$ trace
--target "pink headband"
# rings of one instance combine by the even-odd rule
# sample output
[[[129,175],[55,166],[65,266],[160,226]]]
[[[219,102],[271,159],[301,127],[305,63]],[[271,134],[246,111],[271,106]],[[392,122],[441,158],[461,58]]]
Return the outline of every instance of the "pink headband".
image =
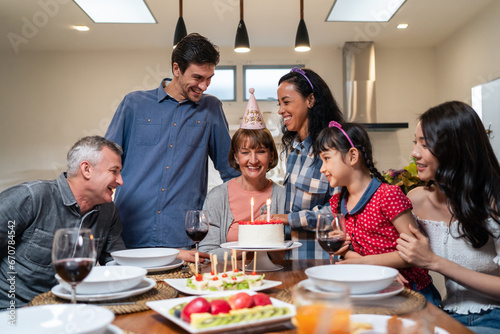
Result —
[[[306,75],[305,71],[302,70],[302,69],[295,67],[293,68],[292,68],[290,72],[293,72],[301,74],[308,82],[310,85],[312,90],[314,90],[314,88],[311,82],[307,76]]]
[[[329,124],[330,129],[332,127],[338,128],[345,136],[348,140],[351,145],[352,148],[356,148],[355,147],[353,144],[353,143],[350,138],[347,134],[342,128],[341,124],[335,121],[331,121]]]

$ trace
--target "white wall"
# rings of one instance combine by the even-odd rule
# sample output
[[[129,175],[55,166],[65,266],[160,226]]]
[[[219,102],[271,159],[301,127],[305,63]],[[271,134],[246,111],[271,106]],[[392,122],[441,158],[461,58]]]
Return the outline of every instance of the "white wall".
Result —
[[[0,190],[23,181],[41,178],[55,178],[65,167],[65,155],[72,144],[80,137],[91,134],[103,135],[118,104],[126,93],[134,90],[156,88],[161,79],[170,73],[170,49],[111,52],[94,51],[78,52],[25,52],[15,55],[8,52],[0,53],[0,93]],[[377,99],[378,122],[409,122],[409,129],[392,132],[371,132],[378,170],[403,167],[408,163],[416,117],[429,107],[445,100],[454,99],[470,101],[470,88],[500,75],[500,45],[500,24],[495,19],[500,16],[500,2],[495,2],[460,31],[434,49],[376,49]],[[290,49],[276,48],[253,49],[249,54],[236,54],[230,49],[221,49],[221,65],[238,65],[238,102],[225,103],[225,111],[230,122],[237,125],[246,105],[242,100],[241,64],[304,64],[318,72],[330,86],[339,105],[343,106],[342,53],[341,48],[333,47],[315,48],[309,53],[297,53]],[[278,112],[276,102],[259,103],[262,111]]]
[[[500,77],[500,20],[500,1],[495,1],[459,31],[436,48],[436,58],[438,103],[453,99],[471,103],[471,87],[488,82]]]

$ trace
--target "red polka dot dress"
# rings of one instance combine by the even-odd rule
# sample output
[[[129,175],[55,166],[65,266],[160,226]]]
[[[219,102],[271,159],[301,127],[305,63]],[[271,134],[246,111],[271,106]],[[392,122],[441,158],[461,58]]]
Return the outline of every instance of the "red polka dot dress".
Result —
[[[394,218],[404,211],[412,208],[411,202],[404,194],[401,189],[397,186],[382,183],[374,177],[360,200],[353,209],[349,213],[346,207],[346,199],[347,195],[342,198],[340,205],[340,211],[345,215],[346,229],[351,238],[351,243],[355,251],[362,256],[387,253],[397,251],[396,247],[399,234],[396,228],[391,222]],[[416,267],[411,268],[399,269],[399,272],[411,283],[416,281],[418,291],[428,286],[432,282],[427,270]],[[340,194],[336,194],[330,200],[333,212],[337,212]],[[409,283],[406,287],[413,288]]]

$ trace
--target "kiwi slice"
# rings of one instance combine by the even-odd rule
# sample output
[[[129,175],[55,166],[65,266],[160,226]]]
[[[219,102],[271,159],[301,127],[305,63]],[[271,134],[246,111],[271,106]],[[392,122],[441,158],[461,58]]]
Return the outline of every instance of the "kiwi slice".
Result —
[[[241,322],[244,318],[244,314],[236,314],[228,316],[229,320],[228,324],[232,324]]]
[[[222,320],[223,317],[218,316],[215,316],[208,318],[200,322],[197,327],[198,328],[202,329],[203,328],[215,327],[216,326],[222,325],[223,319]]]
[[[260,310],[252,312],[251,311],[251,316],[252,316],[251,320],[258,320],[264,317],[263,316],[263,315]]]
[[[282,307],[277,309],[280,311],[280,315],[279,313],[280,316],[289,314],[291,312],[289,308],[287,307]]]
[[[262,309],[263,318],[269,318],[281,315],[280,309],[273,307],[274,308],[270,308],[263,310]]]

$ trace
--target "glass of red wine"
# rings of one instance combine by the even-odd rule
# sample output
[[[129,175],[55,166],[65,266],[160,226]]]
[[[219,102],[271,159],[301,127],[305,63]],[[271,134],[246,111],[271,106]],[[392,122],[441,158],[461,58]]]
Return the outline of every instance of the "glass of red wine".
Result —
[[[65,281],[71,285],[72,303],[76,303],[76,286],[87,277],[94,265],[96,258],[96,254],[93,235],[91,229],[81,228],[65,228],[57,230],[53,240],[52,257],[52,263],[58,275]]]
[[[329,254],[330,258],[330,264],[334,263],[333,257],[334,253],[338,251],[344,244],[346,237],[345,222],[343,214],[339,213],[330,213],[328,214],[320,214],[317,220],[316,237],[321,247]]]
[[[208,212],[204,210],[190,210],[186,212],[185,225],[185,229],[187,234],[191,240],[195,243],[196,251],[198,253],[198,244],[205,238],[208,233],[209,227]]]

